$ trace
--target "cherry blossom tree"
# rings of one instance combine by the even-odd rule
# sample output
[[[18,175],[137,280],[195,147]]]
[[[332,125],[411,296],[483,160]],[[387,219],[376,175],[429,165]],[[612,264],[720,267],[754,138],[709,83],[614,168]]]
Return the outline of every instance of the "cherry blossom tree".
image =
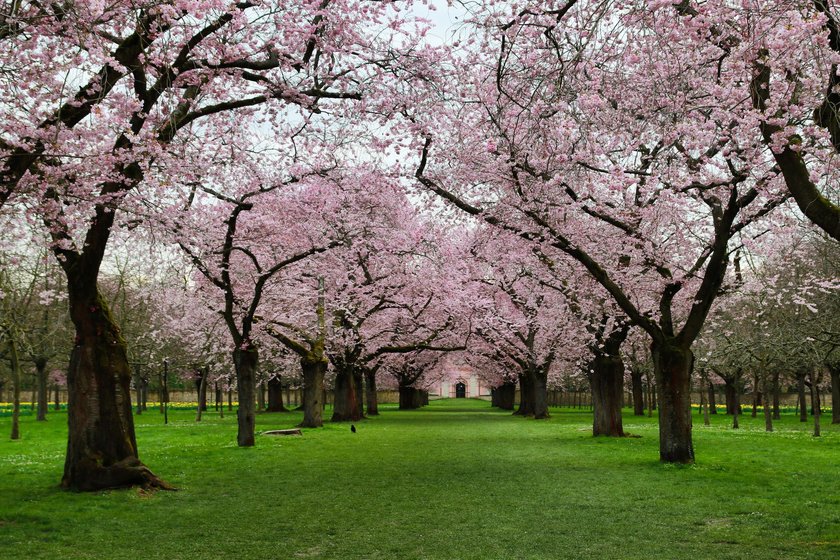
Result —
[[[723,57],[719,46],[708,40],[714,23],[679,16],[671,2],[647,2],[609,9],[604,2],[568,2],[556,10],[530,5],[515,8],[490,3],[474,17],[483,34],[462,64],[460,105],[446,99],[425,123],[418,112],[416,129],[424,135],[415,175],[422,186],[463,211],[539,245],[547,254],[556,251],[571,257],[599,283],[623,314],[651,337],[660,417],[660,459],[669,462],[693,462],[689,398],[693,357],[691,349],[725,279],[732,250],[730,240],[755,236],[755,225],[788,197],[780,172],[755,128],[760,112],[749,103],[754,65],[762,38],[751,24],[735,26],[740,48]],[[806,61],[805,47],[785,50],[786,60]],[[786,44],[804,44],[811,28],[806,23],[795,28],[803,43],[786,39]],[[747,7],[724,10],[742,20],[755,16]],[[803,97],[816,95],[811,83],[803,85]]]
[[[124,342],[95,283],[121,206],[166,198],[170,186],[162,170],[180,174],[184,146],[207,144],[202,131],[231,125],[224,115],[251,118],[264,106],[263,123],[303,121],[333,105],[356,101],[375,107],[383,89],[377,87],[398,59],[401,46],[410,51],[417,43],[404,40],[402,29],[410,25],[389,3],[344,0],[322,3],[201,0],[166,0],[148,5],[122,1],[46,5],[40,2],[14,2],[0,22],[3,130],[1,139],[0,204],[28,204],[50,231],[53,251],[67,276],[70,313],[78,334],[68,377],[70,433],[63,485],[80,491],[134,485],[167,487],[139,461],[130,410],[129,373]]]

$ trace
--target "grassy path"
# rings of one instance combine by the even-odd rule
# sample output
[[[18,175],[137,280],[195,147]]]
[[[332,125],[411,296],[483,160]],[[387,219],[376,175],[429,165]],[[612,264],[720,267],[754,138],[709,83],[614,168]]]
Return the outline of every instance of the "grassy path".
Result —
[[[46,424],[25,418],[22,441],[8,441],[9,418],[0,418],[0,558],[189,559],[193,558],[480,559],[594,558],[603,559],[828,559],[840,557],[840,426],[825,426],[823,438],[816,439],[793,416],[784,417],[774,434],[763,433],[763,420],[744,417],[740,432],[728,429],[729,417],[718,416],[708,428],[695,416],[696,466],[677,467],[658,464],[656,424],[647,418],[625,417],[625,429],[642,437],[617,440],[590,437],[590,413],[556,409],[548,422],[515,418],[477,401],[437,401],[422,411],[404,412],[385,407],[382,416],[359,423],[356,435],[344,423],[306,432],[303,437],[259,437],[257,448],[237,449],[233,414],[220,420],[212,414],[197,425],[191,411],[174,412],[167,427],[152,410],[137,419],[142,459],[181,492],[146,494],[135,490],[83,495],[58,490],[66,434],[65,415],[54,413]],[[259,415],[258,429],[291,427],[301,418],[297,413]]]

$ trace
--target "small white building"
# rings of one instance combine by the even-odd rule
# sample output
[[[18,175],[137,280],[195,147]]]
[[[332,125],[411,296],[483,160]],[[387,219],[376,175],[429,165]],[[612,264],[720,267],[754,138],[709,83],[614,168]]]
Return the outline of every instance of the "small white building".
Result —
[[[472,368],[458,367],[451,367],[441,381],[433,385],[428,388],[430,398],[477,398],[490,399],[491,395],[491,389],[490,385],[480,379]]]

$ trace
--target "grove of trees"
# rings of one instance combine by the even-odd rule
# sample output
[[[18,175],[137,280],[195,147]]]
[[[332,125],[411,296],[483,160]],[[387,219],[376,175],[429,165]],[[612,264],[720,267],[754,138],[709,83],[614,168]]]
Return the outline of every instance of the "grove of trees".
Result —
[[[10,389],[16,439],[22,387],[33,387],[39,421],[47,417],[50,390],[66,386],[69,431],[62,487],[84,491],[126,486],[171,487],[140,460],[133,415],[143,413],[147,388],[164,390],[163,361],[199,391],[199,420],[209,392],[237,394],[237,445],[254,446],[257,410],[283,410],[283,388],[302,388],[303,427],[322,427],[326,386],[333,392],[333,421],[355,421],[378,413],[377,386],[398,389],[402,408],[422,406],[429,388],[454,367],[471,368],[494,389],[494,404],[515,412],[536,419],[549,417],[548,390],[586,385],[593,398],[593,436],[624,437],[621,409],[630,392],[635,415],[657,407],[661,462],[693,463],[692,395],[702,394],[712,414],[722,386],[737,428],[740,395],[750,388],[755,415],[761,396],[768,432],[786,388],[796,388],[800,415],[807,421],[807,390],[818,436],[822,394],[831,391],[832,422],[840,422],[840,11],[829,0],[667,0],[523,2],[465,1],[462,21],[443,34],[418,13],[444,6],[426,1],[116,0],[107,3],[18,0],[0,5],[0,225],[0,389]]]

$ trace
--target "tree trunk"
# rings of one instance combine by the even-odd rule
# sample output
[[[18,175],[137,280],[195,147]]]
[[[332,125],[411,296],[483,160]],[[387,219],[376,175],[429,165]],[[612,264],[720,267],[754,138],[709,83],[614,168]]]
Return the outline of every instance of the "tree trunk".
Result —
[[[534,416],[535,406],[534,400],[535,396],[534,381],[533,375],[529,370],[521,373],[519,377],[520,393],[519,406],[513,415],[530,416]]]
[[[333,414],[331,420],[333,422],[352,421],[357,421],[363,418],[363,413],[358,396],[362,394],[363,389],[359,383],[361,377],[357,374],[355,367],[351,365],[337,369],[334,385],[334,403]]]
[[[840,366],[834,365],[829,367],[829,371],[831,376],[832,400],[832,424],[840,424]]]
[[[313,428],[323,426],[323,415],[324,405],[323,401],[324,385],[324,377],[327,366],[326,360],[301,358],[301,363],[303,375],[303,397],[304,417],[299,426]]]
[[[708,383],[708,402],[709,414],[716,415],[717,413],[715,387],[709,380]]]
[[[207,412],[207,386],[209,374],[209,366],[205,366],[205,368],[199,370],[199,379],[197,380],[198,398],[198,410],[202,412]]]
[[[286,412],[287,410],[283,402],[283,394],[282,379],[280,375],[276,375],[268,381],[268,401],[267,412]]]
[[[259,383],[256,388],[257,406],[257,410],[261,412],[265,411],[266,407],[265,383]]]
[[[405,386],[399,385],[399,410],[412,410],[421,408],[423,404],[422,392],[418,389],[412,386]]]
[[[724,378],[725,386],[726,414],[730,415],[739,414],[742,412],[740,402],[739,393],[736,381],[731,378]]]
[[[198,404],[196,414],[196,421],[201,421],[202,413],[207,410],[206,401],[207,388],[209,373],[206,368],[204,371],[200,371],[200,381],[198,391]]]
[[[548,408],[547,391],[547,370],[544,371],[542,368],[535,368],[532,374],[532,389],[533,415],[535,419],[546,419],[550,417]],[[620,392],[619,394],[619,403],[620,401]]]
[[[238,346],[233,352],[233,357],[237,381],[238,398],[237,421],[238,426],[237,443],[240,447],[255,446],[255,411],[256,373],[258,362],[258,348],[247,343]],[[231,396],[229,392],[229,405]]]
[[[652,351],[659,409],[660,461],[672,463],[694,463],[694,454],[692,436],[691,403],[691,376],[694,358],[689,345],[672,338],[653,342]]]
[[[707,392],[704,387],[704,382],[701,378],[700,396],[701,394],[701,407],[703,412],[704,422],[704,426],[710,426],[710,414],[709,409],[708,402],[705,396]]]
[[[771,407],[765,402],[764,410],[765,428],[766,432],[773,432],[773,428],[772,413]],[[764,386],[764,394],[767,395],[771,394],[772,390],[769,386],[772,382],[769,380],[769,376],[765,373]]]
[[[736,390],[733,393],[733,415],[733,429],[739,429],[739,417],[742,411],[740,400],[740,392]]]
[[[54,387],[54,410],[59,412],[60,408],[60,389],[59,385],[56,384]],[[0,399],[0,402],[2,402],[2,399]]]
[[[621,405],[623,389],[624,365],[620,355],[616,352],[615,354],[598,353],[590,362],[590,382],[593,404],[593,436],[599,436],[624,437]]]
[[[805,392],[805,373],[797,373],[798,404],[800,417],[800,422],[807,422],[808,420],[806,399]]]
[[[780,386],[779,379],[780,375],[778,371],[773,373],[772,378],[772,419],[777,420],[781,419],[780,412]]]
[[[48,408],[48,381],[47,362],[46,358],[39,357],[35,360],[37,391],[37,421],[46,421],[46,416]]]
[[[75,271],[68,269],[69,287],[68,291],[70,314],[76,330],[75,344],[71,354],[67,377],[68,397],[68,441],[62,486],[76,491],[94,491],[103,489],[134,486],[172,488],[152,473],[138,458],[131,406],[130,389],[130,373],[124,340],[95,284],[88,275],[79,272],[80,265]]]
[[[810,399],[811,405],[810,410],[812,415],[816,416],[816,415],[821,413],[820,405],[819,390],[819,380],[815,379],[815,375],[812,371],[809,375],[811,383],[810,384]]]
[[[366,414],[369,416],[374,416],[378,415],[378,400],[376,380],[376,370],[366,369],[364,373],[365,383],[366,407]]]
[[[139,364],[135,366],[134,376],[133,379],[135,388],[136,400],[136,414],[141,416],[143,409],[143,385],[142,378],[139,372],[140,367]]]
[[[632,397],[635,416],[644,416],[645,412],[645,407],[643,385],[643,373],[635,368],[631,369]]]
[[[756,418],[757,414],[757,407],[762,405],[762,394],[759,388],[759,379],[758,374],[754,374],[753,383],[752,408],[751,414],[752,418]]]
[[[21,372],[17,347],[17,342],[14,338],[14,334],[9,334],[9,339],[8,343],[9,349],[9,356],[12,378],[13,404],[12,423],[10,439],[15,440],[20,439],[20,406],[21,384]]]
[[[514,408],[515,395],[516,391],[516,384],[510,381],[506,381],[501,385],[499,387],[495,388],[496,402],[495,406],[504,410],[513,410]]]

